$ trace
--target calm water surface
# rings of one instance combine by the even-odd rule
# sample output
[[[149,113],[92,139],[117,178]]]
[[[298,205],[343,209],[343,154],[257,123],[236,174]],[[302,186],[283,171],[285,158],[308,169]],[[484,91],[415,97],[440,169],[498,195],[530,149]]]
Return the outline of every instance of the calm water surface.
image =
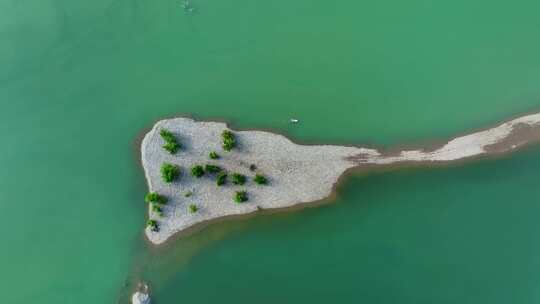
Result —
[[[177,299],[198,303],[295,302],[388,303],[537,303],[540,296],[540,242],[537,238],[540,191],[537,185],[540,151],[535,147],[512,157],[449,168],[410,170],[352,178],[341,188],[338,203],[297,212],[220,223],[159,250],[150,249],[143,240],[145,186],[135,139],[158,118],[185,113],[202,118],[226,118],[237,127],[272,128],[302,141],[388,145],[437,139],[488,125],[506,117],[540,108],[540,25],[538,1],[455,1],[448,3],[413,1],[230,1],[192,0],[195,11],[186,15],[178,0],[99,0],[82,2],[63,0],[0,0],[0,134],[2,141],[0,157],[0,234],[5,246],[0,252],[0,290],[6,303],[122,303],[133,279],[150,280],[157,303],[176,303]],[[299,117],[303,122],[295,127],[288,124],[289,117]]]

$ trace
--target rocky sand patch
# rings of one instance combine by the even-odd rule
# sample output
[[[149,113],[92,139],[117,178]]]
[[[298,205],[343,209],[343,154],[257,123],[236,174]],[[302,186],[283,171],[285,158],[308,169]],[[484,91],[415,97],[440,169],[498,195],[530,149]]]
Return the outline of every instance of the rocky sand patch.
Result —
[[[221,122],[202,122],[187,118],[162,119],[146,134],[142,142],[142,162],[149,190],[155,197],[149,199],[149,222],[145,231],[147,237],[154,244],[162,244],[173,235],[197,224],[222,217],[246,214],[259,210],[291,207],[298,204],[319,201],[329,196],[340,176],[348,169],[365,166],[379,166],[410,162],[426,163],[449,162],[482,155],[510,152],[529,143],[540,140],[540,113],[520,117],[485,130],[454,138],[439,147],[427,149],[423,148],[405,150],[389,153],[372,148],[330,145],[299,145],[281,135],[262,131],[242,131],[230,130],[226,124]],[[163,170],[164,163],[173,166],[178,171],[169,182],[165,181]],[[231,147],[227,147],[222,133],[229,129],[233,137]],[[233,182],[234,173],[246,177],[243,184]],[[218,186],[219,173],[227,175],[223,184]],[[264,176],[265,183],[257,183],[256,175]],[[245,200],[239,198],[240,192]]]

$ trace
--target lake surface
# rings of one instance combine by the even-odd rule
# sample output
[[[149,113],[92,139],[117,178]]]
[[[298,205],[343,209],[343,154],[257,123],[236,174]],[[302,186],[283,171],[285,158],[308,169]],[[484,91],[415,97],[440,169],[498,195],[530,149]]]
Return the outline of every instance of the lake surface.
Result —
[[[301,142],[389,145],[432,141],[490,125],[505,118],[540,109],[540,25],[538,1],[456,1],[437,4],[420,0],[404,1],[223,1],[193,0],[194,13],[185,13],[179,0],[97,0],[83,3],[65,0],[0,0],[0,134],[3,148],[0,157],[0,235],[5,244],[0,253],[0,289],[5,303],[124,303],[134,281],[141,279],[151,282],[156,303],[245,303],[249,302],[316,303],[537,303],[540,299],[540,242],[537,238],[540,191],[537,180],[540,167],[540,147],[533,147],[510,157],[436,169],[413,169],[351,177],[340,189],[335,203],[296,212],[252,217],[248,219],[218,223],[159,249],[150,248],[143,239],[145,182],[139,160],[138,137],[158,119],[186,113],[202,119],[225,118],[235,127],[273,129]],[[301,118],[301,125],[289,125],[290,117]]]

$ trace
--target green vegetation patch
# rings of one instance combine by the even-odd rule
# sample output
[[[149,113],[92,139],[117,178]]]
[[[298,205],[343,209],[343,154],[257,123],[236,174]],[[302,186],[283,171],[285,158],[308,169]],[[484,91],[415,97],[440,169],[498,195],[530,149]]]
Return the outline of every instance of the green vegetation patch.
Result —
[[[171,154],[176,154],[177,152],[180,148],[180,144],[179,144],[175,142],[169,142],[165,144],[162,147]]]
[[[224,130],[222,133],[222,137],[223,141],[222,146],[225,151],[231,151],[236,145],[236,140],[234,135],[231,131],[227,130]]]
[[[218,186],[221,186],[225,184],[228,176],[226,172],[222,171],[217,176],[216,182]]]
[[[190,204],[189,207],[189,212],[191,213],[195,213],[199,210],[198,206],[194,204]]]
[[[204,170],[209,173],[217,173],[222,171],[222,168],[218,166],[210,164],[206,164]]]
[[[192,176],[199,178],[203,176],[206,173],[201,165],[196,165],[191,168],[191,172]]]
[[[166,129],[161,129],[160,131],[160,135],[164,141],[169,142],[176,142],[176,138],[173,134],[173,133]]]
[[[169,131],[165,129],[161,129],[160,131],[160,135],[165,142],[166,142],[162,147],[171,154],[175,154],[180,148],[181,150],[181,145],[178,141],[176,137]]]
[[[217,152],[213,151],[209,153],[209,158],[215,160],[220,158],[219,154]]]
[[[184,193],[184,197],[191,197],[193,193],[192,191],[187,191]]]
[[[167,202],[167,198],[155,192],[149,192],[145,197],[145,201],[149,203],[153,203],[166,204]]]
[[[161,168],[161,174],[163,181],[167,183],[171,183],[179,177],[180,173],[180,169],[178,166],[168,163],[164,163]]]
[[[148,220],[147,223],[147,227],[151,229],[151,230],[155,232],[159,231],[159,226],[157,222],[158,221],[152,220]]]
[[[234,173],[233,175],[232,173],[232,178],[233,184],[238,185],[244,185],[244,184],[246,181],[246,177],[243,175],[238,173]]]
[[[163,216],[163,212],[162,207],[158,204],[154,204],[156,203],[152,204],[152,211],[158,215],[161,216]]]
[[[237,203],[242,203],[247,201],[248,200],[248,196],[246,191],[236,191],[234,197],[234,201]]]
[[[254,176],[254,182],[260,185],[266,185],[268,182],[267,178],[265,176],[258,174]]]

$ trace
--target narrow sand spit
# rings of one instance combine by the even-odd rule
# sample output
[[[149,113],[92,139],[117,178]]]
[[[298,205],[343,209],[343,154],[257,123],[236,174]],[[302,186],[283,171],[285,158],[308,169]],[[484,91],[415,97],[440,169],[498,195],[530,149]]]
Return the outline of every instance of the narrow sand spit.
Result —
[[[229,153],[221,149],[221,132],[229,128],[223,122],[200,122],[187,118],[160,120],[145,136],[142,143],[142,162],[150,192],[156,192],[167,197],[169,201],[163,208],[163,215],[159,216],[149,209],[149,217],[158,223],[159,231],[145,230],[147,237],[153,244],[161,244],[174,234],[199,223],[227,216],[247,214],[261,209],[284,208],[303,203],[318,201],[329,196],[339,177],[347,170],[354,167],[386,165],[414,162],[423,163],[443,163],[483,155],[509,152],[534,141],[540,141],[540,113],[521,117],[501,124],[493,128],[452,139],[442,146],[431,150],[419,149],[388,153],[369,148],[328,145],[298,145],[281,135],[260,131],[233,131],[239,145]],[[237,187],[230,182],[221,187],[216,186],[215,176],[207,174],[200,178],[194,178],[189,173],[192,165],[216,164],[230,173],[237,172],[248,176],[247,184]],[[161,147],[165,143],[158,133],[162,128],[172,132],[182,144],[183,149],[174,155],[170,154]],[[178,165],[182,171],[180,178],[171,184],[163,183],[159,168],[166,162]],[[234,192],[245,189],[250,197],[247,202],[238,204],[233,201]],[[256,185],[251,178],[257,173],[263,173],[269,180],[268,185]],[[222,158],[210,161],[208,153],[216,150]],[[200,210],[191,214],[188,209],[190,204],[196,204]],[[252,163],[258,168],[254,171],[250,170]],[[184,197],[187,191],[193,194],[189,197]]]

